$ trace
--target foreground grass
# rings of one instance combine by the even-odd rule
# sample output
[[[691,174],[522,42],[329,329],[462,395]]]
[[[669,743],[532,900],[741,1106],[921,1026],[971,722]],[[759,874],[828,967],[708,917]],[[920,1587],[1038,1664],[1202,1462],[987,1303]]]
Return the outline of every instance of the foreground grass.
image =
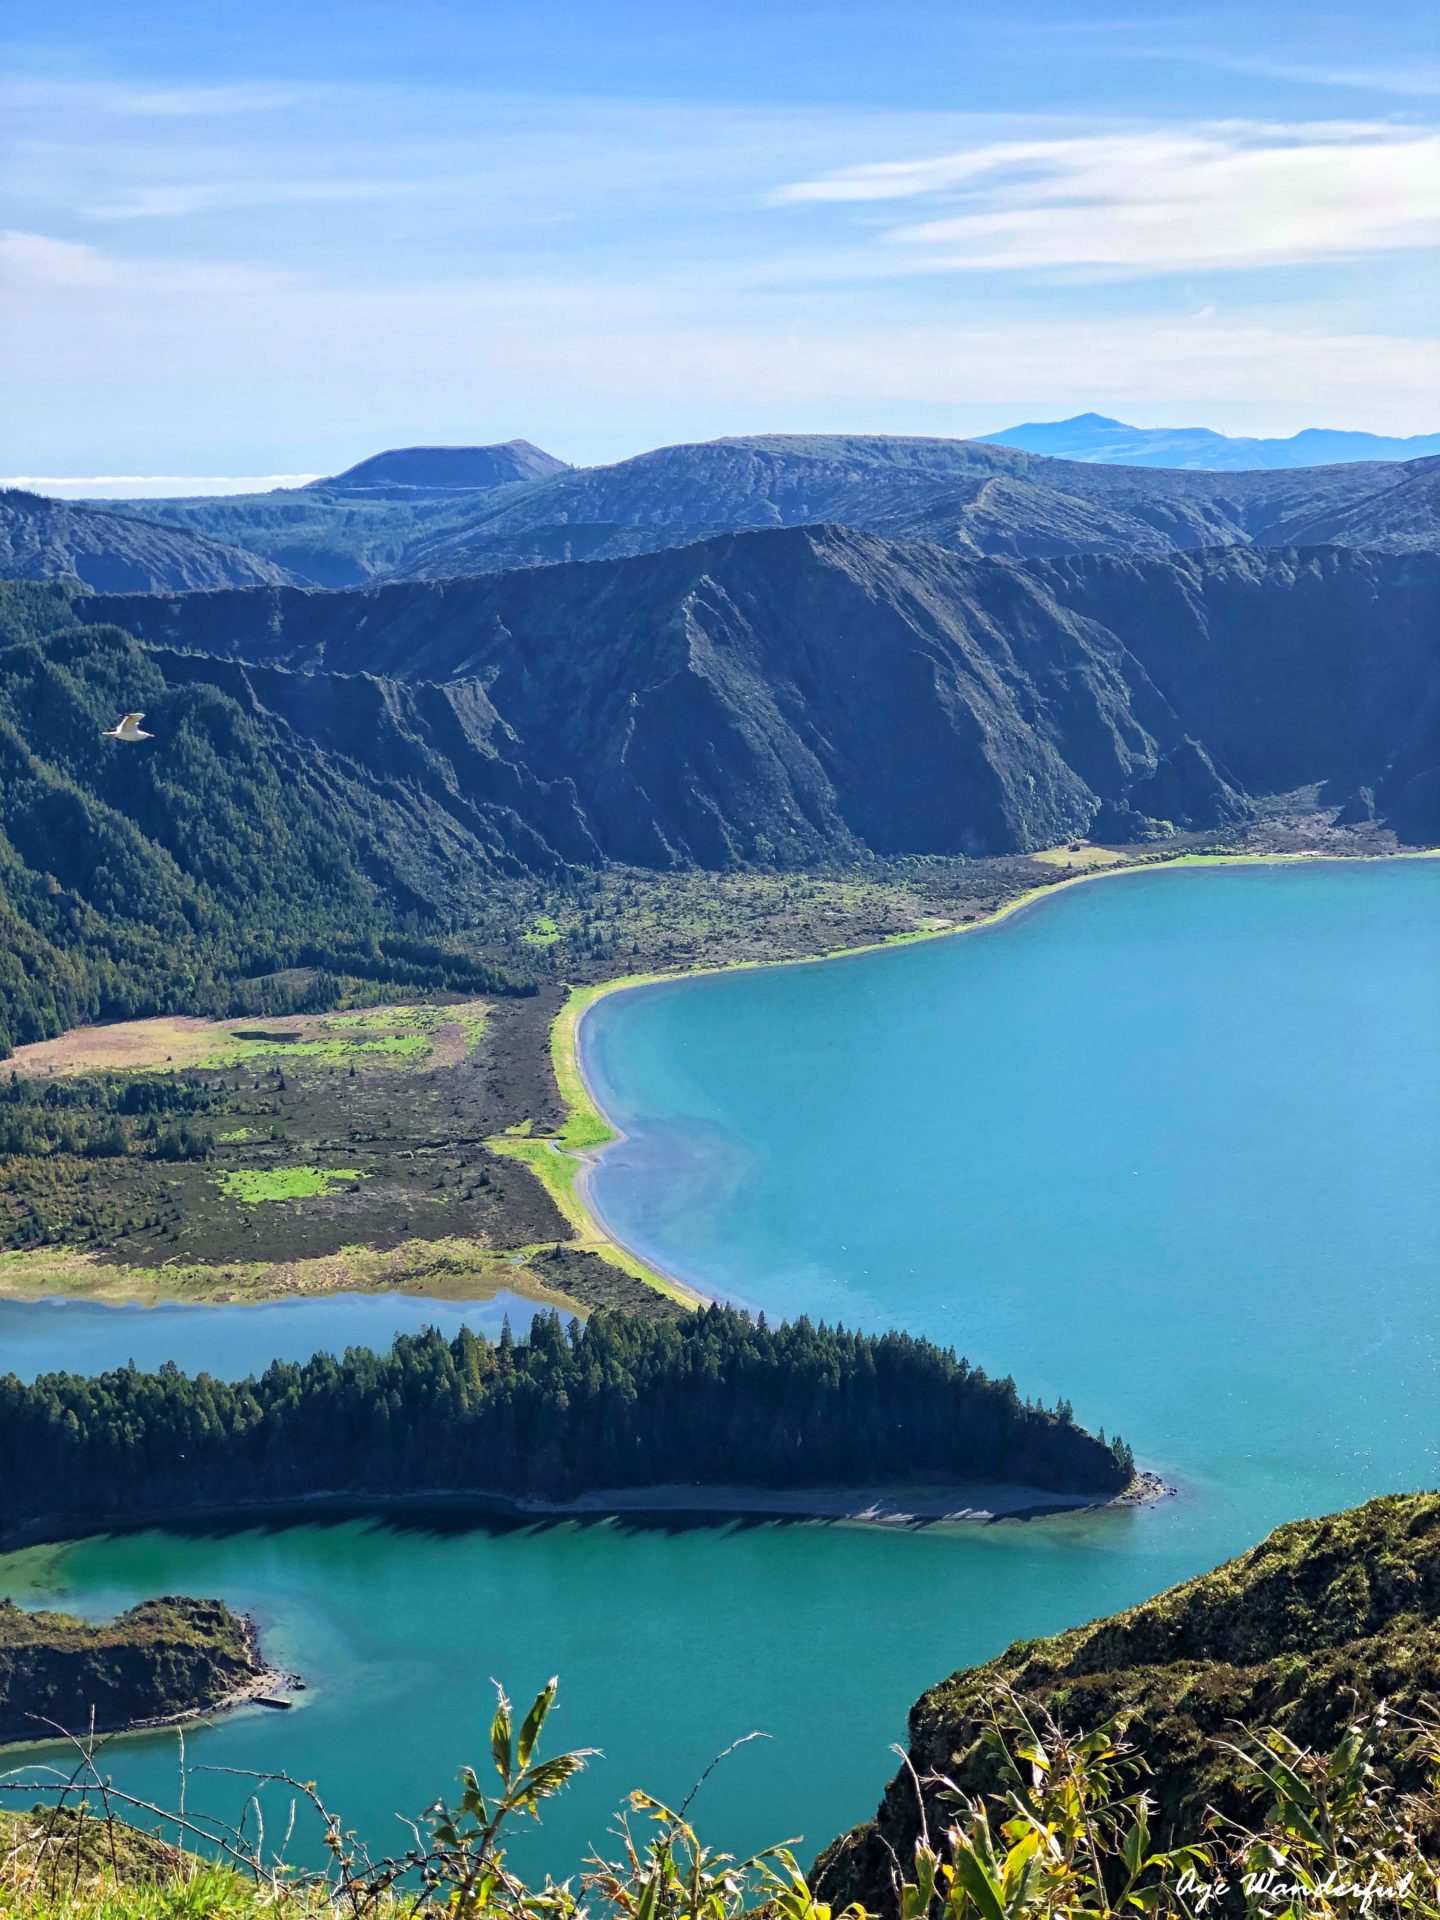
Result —
[[[1341,1920],[1374,1912],[1421,1920],[1440,1917],[1440,1872],[1416,1836],[1432,1831],[1439,1802],[1434,1773],[1425,1792],[1398,1795],[1376,1778],[1378,1753],[1397,1733],[1380,1715],[1352,1725],[1332,1751],[1311,1752],[1272,1732],[1238,1733],[1227,1745],[1231,1773],[1244,1779],[1253,1811],[1248,1818],[1206,1825],[1178,1844],[1154,1836],[1140,1757],[1109,1724],[1077,1738],[1021,1697],[1001,1694],[991,1701],[988,1732],[998,1779],[994,1791],[953,1800],[942,1830],[924,1833],[909,1857],[894,1859],[892,1889],[874,1908],[844,1908],[853,1920],[1095,1920],[1206,1920],[1214,1914],[1262,1920]],[[589,1750],[537,1759],[537,1743],[557,1686],[552,1680],[518,1726],[502,1692],[489,1743],[496,1786],[484,1788],[477,1770],[463,1768],[459,1803],[438,1803],[414,1826],[415,1844],[402,1858],[374,1863],[309,1787],[296,1789],[323,1821],[333,1865],[326,1875],[288,1876],[254,1862],[218,1868],[115,1821],[78,1811],[11,1816],[0,1825],[0,1908],[10,1920],[257,1920],[278,1915],[387,1920],[423,1912],[482,1920],[834,1920],[783,1845],[743,1860],[707,1848],[686,1814],[637,1791],[611,1833],[611,1857],[591,1856],[565,1881],[527,1885],[506,1863],[509,1833],[585,1767]]]

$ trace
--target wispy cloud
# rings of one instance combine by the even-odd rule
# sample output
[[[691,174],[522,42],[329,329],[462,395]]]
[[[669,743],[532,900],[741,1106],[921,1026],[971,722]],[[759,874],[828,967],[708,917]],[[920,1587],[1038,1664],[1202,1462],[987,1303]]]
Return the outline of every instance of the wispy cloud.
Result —
[[[82,208],[85,217],[98,220],[167,219],[269,207],[380,204],[455,192],[464,184],[449,178],[389,178],[253,179],[202,184],[181,182],[127,188],[112,199]]]
[[[1429,425],[1440,383],[1434,348],[1413,336],[1428,325],[1427,262],[1412,250],[1436,234],[1440,203],[1436,135],[1374,121],[1282,126],[1172,117],[1157,94],[1145,122],[1061,110],[966,114],[806,102],[508,93],[397,79],[216,86],[36,81],[25,114],[8,116],[1,166],[10,204],[0,266],[18,296],[0,300],[0,373],[11,463],[51,476],[28,484],[94,495],[128,490],[176,493],[264,486],[267,467],[340,467],[383,444],[530,437],[571,458],[610,457],[663,441],[772,427],[962,433],[1089,407],[1146,420],[1200,419],[1234,431],[1284,432],[1318,422],[1406,431]],[[1251,269],[1225,283],[1219,316],[1194,281],[1195,267]],[[1363,256],[1366,272],[1318,270],[1308,263]],[[1288,259],[1308,265],[1302,276],[1267,271]]]
[[[154,295],[193,293],[248,294],[272,290],[284,284],[289,276],[266,267],[219,260],[120,257],[88,244],[31,232],[0,229],[0,283],[15,290],[60,289],[88,292],[129,290]]]
[[[1424,55],[1406,63],[1396,62],[1380,65],[1362,62],[1347,64],[1317,62],[1303,57],[1255,56],[1210,49],[1168,48],[1163,57],[1171,59],[1181,57],[1189,63],[1222,72],[1280,80],[1298,85],[1353,90],[1405,98],[1425,98],[1440,95],[1440,62]]]
[[[211,84],[157,86],[98,80],[20,77],[6,82],[0,89],[0,99],[9,110],[82,110],[90,114],[161,120],[220,119],[284,111],[316,96],[317,88],[265,83]]]
[[[0,488],[19,488],[57,498],[87,500],[194,497],[259,493],[275,489],[300,487],[321,476],[306,473],[241,476],[204,476],[163,474],[68,477],[22,475],[0,477]]]
[[[867,207],[927,201],[933,217],[878,228],[885,244],[913,251],[922,267],[991,270],[1079,269],[1121,275],[1333,261],[1369,253],[1433,245],[1440,239],[1440,134],[1379,124],[1334,123],[1296,126],[1223,123],[1192,128],[1124,130],[1069,138],[990,142],[924,159],[847,168],[784,186],[771,197],[777,205],[825,202]]]

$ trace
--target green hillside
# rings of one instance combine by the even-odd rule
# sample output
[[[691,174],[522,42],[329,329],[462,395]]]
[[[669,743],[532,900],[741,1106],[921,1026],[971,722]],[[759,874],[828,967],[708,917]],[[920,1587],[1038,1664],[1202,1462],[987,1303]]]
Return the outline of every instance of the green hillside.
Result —
[[[72,581],[102,591],[139,592],[278,583],[292,577],[285,569],[244,546],[227,543],[202,529],[186,529],[113,508],[57,500],[17,489],[0,488],[0,579]]]
[[[0,1046],[8,1048],[84,1022],[163,1012],[259,1012],[330,1004],[336,975],[472,991],[524,987],[446,939],[457,897],[479,921],[493,852],[441,807],[428,807],[400,784],[381,792],[363,766],[310,746],[248,694],[241,675],[224,690],[210,677],[185,675],[114,627],[65,627],[70,602],[65,594],[12,587],[0,599]],[[131,748],[102,739],[120,712],[143,708],[156,739]],[[463,853],[461,885],[451,876]]]
[[[924,1801],[933,1826],[941,1821],[948,1792],[985,1796],[1004,1789],[1004,1768],[991,1735],[997,1700],[1013,1693],[1045,1710],[1073,1734],[1118,1720],[1145,1759],[1156,1841],[1163,1846],[1203,1831],[1208,1808],[1235,1819],[1245,1811],[1244,1772],[1226,1745],[1238,1729],[1274,1726],[1301,1747],[1329,1750],[1353,1721],[1385,1703],[1394,1722],[1419,1714],[1431,1728],[1430,1740],[1407,1737],[1392,1744],[1385,1777],[1405,1792],[1429,1789],[1437,1734],[1433,1708],[1440,1685],[1440,1494],[1383,1497],[1346,1513],[1283,1525],[1248,1553],[1131,1610],[1048,1639],[1019,1643],[988,1664],[957,1673],[922,1696],[911,1711],[906,1766],[887,1789],[875,1821],[832,1845],[812,1876],[827,1899],[885,1906],[892,1858],[911,1859],[919,1830],[915,1778],[927,1783]],[[1430,1794],[1421,1829],[1426,1845],[1440,1855],[1440,1799]]]

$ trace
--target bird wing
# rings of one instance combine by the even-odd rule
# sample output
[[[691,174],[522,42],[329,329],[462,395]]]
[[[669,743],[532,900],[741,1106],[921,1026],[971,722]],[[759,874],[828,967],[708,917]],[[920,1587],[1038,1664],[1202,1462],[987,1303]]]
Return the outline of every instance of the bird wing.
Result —
[[[130,728],[136,726],[144,717],[144,712],[135,712],[124,715],[120,724],[124,728]]]

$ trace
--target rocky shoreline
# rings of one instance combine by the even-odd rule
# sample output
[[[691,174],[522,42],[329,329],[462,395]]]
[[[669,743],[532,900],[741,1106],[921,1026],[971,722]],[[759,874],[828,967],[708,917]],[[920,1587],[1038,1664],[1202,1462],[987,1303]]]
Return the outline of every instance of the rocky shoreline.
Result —
[[[284,1673],[264,1659],[254,1619],[233,1613],[220,1601],[169,1596],[141,1603],[107,1622],[87,1621],[52,1611],[30,1611],[0,1601],[0,1745],[25,1746],[178,1725],[251,1704],[291,1705],[288,1693],[305,1685],[298,1675]]]

